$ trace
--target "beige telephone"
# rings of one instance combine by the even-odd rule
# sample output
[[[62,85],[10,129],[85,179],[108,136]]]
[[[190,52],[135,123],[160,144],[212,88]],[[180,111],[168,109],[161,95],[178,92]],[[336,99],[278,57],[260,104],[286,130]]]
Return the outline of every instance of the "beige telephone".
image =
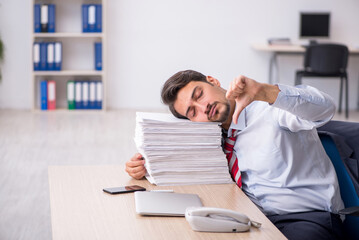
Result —
[[[202,207],[191,207],[186,209],[185,216],[186,220],[188,221],[193,230],[197,231],[210,232],[241,232],[248,231],[251,226],[258,228],[262,225],[261,224],[250,220],[246,215],[231,210],[218,208]]]

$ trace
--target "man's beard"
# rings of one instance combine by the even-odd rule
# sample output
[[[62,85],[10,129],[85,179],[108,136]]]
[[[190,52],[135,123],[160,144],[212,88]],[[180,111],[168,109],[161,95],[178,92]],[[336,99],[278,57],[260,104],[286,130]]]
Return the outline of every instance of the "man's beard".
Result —
[[[214,103],[213,103],[210,109],[213,107],[216,107],[216,105],[221,104],[225,105],[224,106],[224,110],[221,112],[216,112],[215,116],[216,115],[219,114],[219,118],[215,120],[211,120],[209,114],[210,116],[211,111],[210,110],[207,116],[208,120],[214,122],[219,122],[223,123],[224,122],[228,119],[230,112],[230,104],[228,102],[222,103],[216,102]],[[216,111],[218,111],[217,109]]]

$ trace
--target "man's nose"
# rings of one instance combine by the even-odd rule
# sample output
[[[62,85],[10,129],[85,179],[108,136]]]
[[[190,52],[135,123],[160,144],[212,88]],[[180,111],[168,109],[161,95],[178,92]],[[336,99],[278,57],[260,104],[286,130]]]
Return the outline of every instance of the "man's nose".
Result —
[[[200,102],[195,102],[195,107],[196,107],[198,112],[205,114],[207,114],[209,110],[209,105],[208,103]]]

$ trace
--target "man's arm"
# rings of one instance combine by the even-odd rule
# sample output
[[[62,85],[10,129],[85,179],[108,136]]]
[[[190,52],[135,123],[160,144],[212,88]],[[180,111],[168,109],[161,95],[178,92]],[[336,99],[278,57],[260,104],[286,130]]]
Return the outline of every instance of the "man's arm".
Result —
[[[282,85],[278,85],[280,92],[278,95],[277,99],[271,106],[277,108],[278,112],[277,117],[280,126],[287,128],[292,131],[307,130],[319,127],[331,120],[335,113],[335,105],[333,99],[328,94],[324,93],[313,87],[307,86],[301,86],[295,87]]]
[[[280,90],[278,87],[279,86],[262,83],[257,82],[254,80],[241,75],[232,81],[226,94],[226,98],[231,100],[235,100],[236,104],[236,108],[233,115],[233,121],[237,124],[238,117],[241,111],[251,103],[254,101],[262,101],[267,102],[272,105],[276,100]]]
[[[268,102],[273,107],[278,108],[278,120],[280,125],[294,131],[305,129],[311,129],[322,125],[329,121],[334,116],[335,110],[335,105],[332,98],[328,95],[312,87],[307,86],[303,86],[300,88],[281,85],[273,85],[257,82],[254,80],[240,75],[231,83],[226,95],[227,99],[235,100],[236,104],[236,108],[233,116],[233,120],[236,124],[239,115],[242,110],[254,101],[261,101]]]

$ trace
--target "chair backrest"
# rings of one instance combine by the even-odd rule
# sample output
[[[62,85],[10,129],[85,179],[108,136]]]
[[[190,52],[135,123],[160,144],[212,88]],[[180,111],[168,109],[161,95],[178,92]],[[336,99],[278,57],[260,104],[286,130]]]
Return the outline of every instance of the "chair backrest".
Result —
[[[357,194],[351,178],[348,173],[341,159],[340,155],[334,142],[330,136],[324,135],[320,135],[321,140],[324,148],[327,154],[331,160],[335,168],[337,175],[340,188],[340,193],[346,208],[355,206],[359,206],[359,198]],[[344,222],[344,226],[346,237],[346,239],[356,239],[357,236],[359,236],[359,217],[353,216],[347,216]]]
[[[305,55],[304,62],[304,66],[306,70],[314,73],[323,74],[332,74],[345,72],[347,67],[348,57],[348,49],[345,45],[335,44],[316,44],[312,45],[309,45],[306,50]]]

